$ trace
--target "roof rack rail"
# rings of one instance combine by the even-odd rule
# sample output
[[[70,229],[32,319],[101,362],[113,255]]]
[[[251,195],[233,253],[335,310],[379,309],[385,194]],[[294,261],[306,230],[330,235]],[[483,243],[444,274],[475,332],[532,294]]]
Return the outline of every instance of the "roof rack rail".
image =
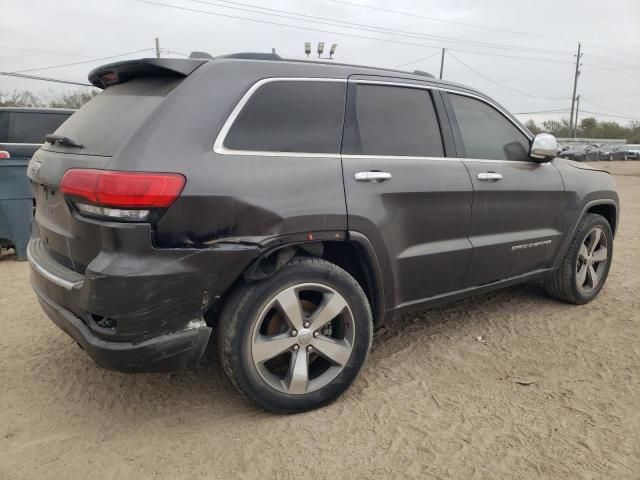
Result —
[[[412,73],[415,75],[425,76],[427,77],[434,78],[436,77],[432,74],[424,71],[419,70],[415,70]]]
[[[188,58],[193,59],[213,59],[214,57],[210,54],[206,52],[202,51],[192,51],[189,56]]]
[[[242,59],[257,60],[284,60],[278,54],[272,53],[248,52],[242,53],[237,53],[219,56],[214,58]]]

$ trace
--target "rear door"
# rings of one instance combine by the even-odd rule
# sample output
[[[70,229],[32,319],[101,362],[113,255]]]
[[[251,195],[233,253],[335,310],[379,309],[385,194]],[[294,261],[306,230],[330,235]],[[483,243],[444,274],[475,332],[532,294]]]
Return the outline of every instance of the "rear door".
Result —
[[[466,286],[480,285],[550,267],[561,244],[562,230],[562,210],[564,187],[560,174],[551,162],[541,163],[531,160],[528,156],[530,145],[529,136],[496,105],[480,97],[459,93],[444,93],[447,107],[452,114],[451,120],[457,143],[457,150],[471,176],[474,190],[472,215],[470,229],[470,240],[473,245],[473,254],[465,282]]]
[[[348,85],[347,108],[342,151],[349,229],[364,234],[372,243],[384,271],[387,288],[392,287],[393,302],[397,307],[418,304],[425,298],[456,289],[461,285],[470,257],[470,244],[467,236],[471,210],[472,188],[468,174],[462,162],[455,158],[447,158],[447,154],[454,156],[452,139],[440,93],[426,85],[399,79],[383,79],[379,77],[351,77]]]

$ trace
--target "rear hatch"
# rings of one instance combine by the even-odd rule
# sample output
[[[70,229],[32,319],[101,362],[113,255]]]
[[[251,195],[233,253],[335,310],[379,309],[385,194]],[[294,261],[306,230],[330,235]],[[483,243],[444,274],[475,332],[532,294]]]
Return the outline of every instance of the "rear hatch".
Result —
[[[108,229],[126,225],[108,222],[98,218],[81,214],[71,201],[62,194],[59,187],[64,174],[71,169],[108,170],[109,163],[127,143],[132,138],[137,135],[152,118],[168,95],[181,83],[184,78],[205,61],[199,60],[145,59],[136,61],[111,64],[92,71],[89,77],[93,84],[106,89],[87,103],[54,132],[51,142],[45,143],[32,159],[28,169],[36,202],[36,208],[33,237],[44,245],[40,250],[68,268],[81,274],[103,247],[103,242],[109,241]]]

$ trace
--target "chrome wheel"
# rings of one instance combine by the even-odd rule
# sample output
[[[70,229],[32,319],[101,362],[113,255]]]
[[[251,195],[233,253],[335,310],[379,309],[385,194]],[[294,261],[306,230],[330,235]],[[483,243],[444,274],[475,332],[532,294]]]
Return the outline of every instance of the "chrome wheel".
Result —
[[[315,283],[305,283],[286,288],[271,298],[260,312],[254,325],[251,340],[251,352],[253,364],[261,378],[271,387],[278,391],[289,394],[303,394],[318,390],[331,382],[343,369],[349,360],[353,349],[354,339],[353,314],[344,297],[330,286]]]
[[[607,238],[603,231],[599,226],[590,231],[584,240],[579,250],[576,268],[576,279],[578,288],[584,293],[589,293],[598,287],[606,269],[608,257]]]

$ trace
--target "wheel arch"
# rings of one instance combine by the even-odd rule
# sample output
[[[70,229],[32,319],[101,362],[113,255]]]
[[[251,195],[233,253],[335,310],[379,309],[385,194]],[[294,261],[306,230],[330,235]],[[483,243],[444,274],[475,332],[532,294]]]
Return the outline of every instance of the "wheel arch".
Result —
[[[616,231],[618,223],[618,219],[617,206],[612,202],[610,203],[596,203],[587,208],[587,210],[582,214],[581,218],[587,213],[593,213],[598,214],[604,217],[608,222],[612,230],[612,234],[615,236]]]
[[[553,268],[557,268],[560,264],[566,253],[580,223],[583,217],[588,213],[595,213],[603,216],[609,223],[614,238],[618,224],[619,210],[617,202],[612,199],[596,199],[585,204],[580,214],[573,225],[570,232],[565,239],[562,247],[559,251],[554,263]]]
[[[373,248],[364,235],[354,232],[339,239],[331,240],[327,239],[302,241],[298,240],[285,241],[281,239],[276,246],[264,250],[245,270],[237,282],[252,282],[267,278],[276,273],[293,258],[300,256],[313,256],[324,259],[344,269],[358,282],[370,303],[375,326],[381,324],[384,320],[386,308],[384,283],[379,264]]]

